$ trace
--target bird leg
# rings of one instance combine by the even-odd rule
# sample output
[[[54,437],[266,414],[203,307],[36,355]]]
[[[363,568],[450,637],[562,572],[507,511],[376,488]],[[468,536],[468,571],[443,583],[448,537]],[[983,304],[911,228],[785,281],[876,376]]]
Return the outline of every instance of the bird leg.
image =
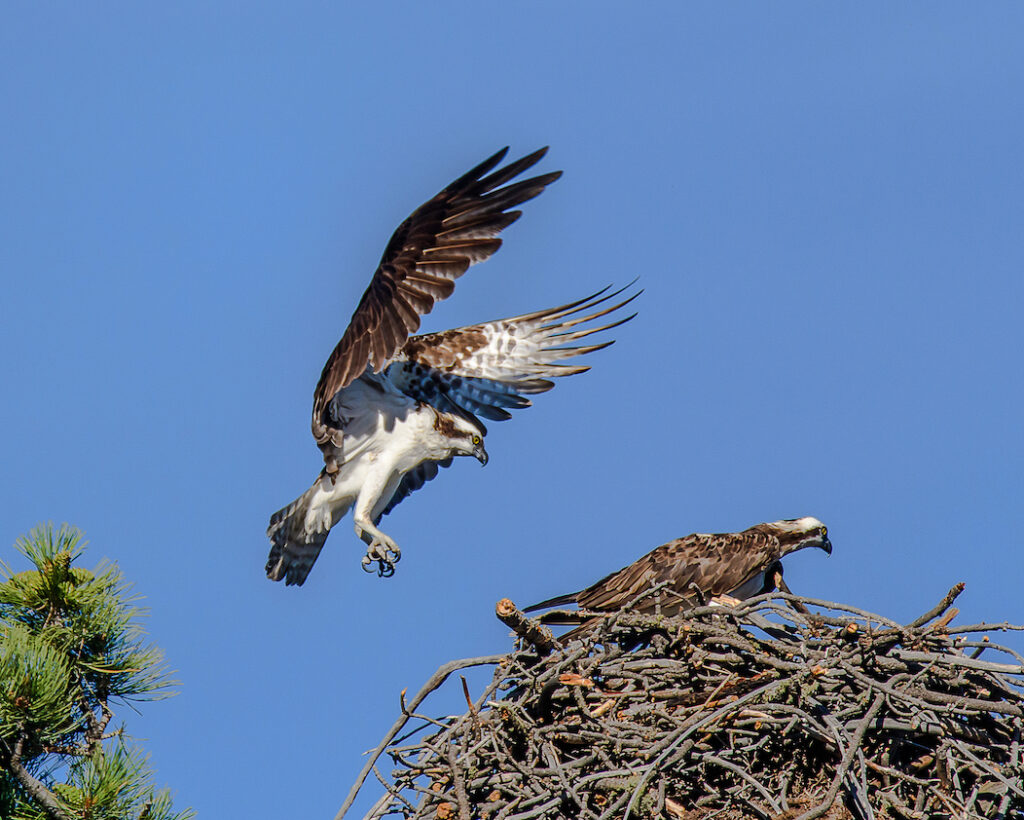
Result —
[[[382,510],[387,499],[391,497],[400,479],[399,473],[378,462],[378,469],[371,472],[360,489],[353,513],[355,534],[369,546],[368,550],[362,561],[363,570],[372,573],[376,570],[379,577],[391,577],[395,571],[395,563],[401,558],[401,551],[396,543],[375,526],[380,520]]]
[[[772,579],[776,588],[785,594],[794,595],[784,580],[783,576],[781,563],[777,563],[772,569]],[[790,605],[797,611],[804,615],[813,615],[807,607],[798,601],[789,601]]]
[[[395,564],[401,559],[401,551],[396,542],[367,521],[356,523],[355,530],[358,537],[368,544],[368,550],[361,560],[364,571],[371,573],[376,571],[379,577],[391,577],[395,571]]]

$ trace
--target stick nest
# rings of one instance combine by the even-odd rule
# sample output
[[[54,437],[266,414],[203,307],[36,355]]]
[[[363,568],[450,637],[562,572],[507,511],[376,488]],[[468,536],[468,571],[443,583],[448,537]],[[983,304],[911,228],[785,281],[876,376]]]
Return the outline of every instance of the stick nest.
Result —
[[[1008,623],[950,627],[958,584],[934,609],[907,625],[845,605],[780,594],[762,596],[731,607],[701,606],[674,617],[643,616],[632,607],[593,622],[563,647],[549,642],[550,632],[502,601],[522,637],[511,654],[453,662],[442,667],[410,704],[367,764],[338,817],[343,816],[371,770],[387,790],[366,816],[463,820],[699,818],[1018,818],[1024,816],[1022,729],[1024,722],[1024,657],[990,639],[989,633],[1023,629]],[[468,709],[464,714],[436,719],[415,713],[417,705],[457,669],[484,664],[496,666],[493,681],[473,703],[463,678]],[[388,778],[379,769],[385,753],[395,764]]]

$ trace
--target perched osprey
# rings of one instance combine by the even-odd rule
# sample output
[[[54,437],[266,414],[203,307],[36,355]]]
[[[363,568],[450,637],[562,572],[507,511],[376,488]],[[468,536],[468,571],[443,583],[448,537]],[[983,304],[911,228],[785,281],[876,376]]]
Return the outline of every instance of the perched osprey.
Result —
[[[652,586],[667,582],[668,586],[657,602],[654,595],[637,604],[637,611],[648,612],[659,606],[662,613],[670,615],[696,603],[697,589],[707,598],[726,594],[741,599],[772,591],[777,581],[773,573],[765,573],[788,554],[806,547],[818,547],[831,555],[832,548],[825,525],[813,516],[759,524],[738,533],[710,534],[691,534],[659,546],[632,564],[609,575],[584,590],[550,599],[525,609],[529,611],[574,603],[584,610],[603,612],[619,610]]]
[[[356,534],[369,545],[362,566],[390,576],[401,554],[397,544],[377,527],[380,519],[459,456],[473,456],[486,465],[485,427],[478,417],[499,421],[510,417],[508,409],[530,406],[527,396],[552,389],[550,378],[583,372],[589,368],[560,361],[606,347],[610,342],[572,346],[579,340],[632,319],[632,315],[599,327],[580,326],[616,311],[639,294],[608,305],[622,291],[598,293],[560,307],[431,334],[409,337],[435,303],[451,295],[456,280],[471,265],[489,258],[502,244],[497,235],[522,215],[514,207],[539,195],[561,172],[510,182],[545,156],[545,148],[495,170],[507,152],[505,148],[466,173],[413,212],[395,232],[342,337],[326,362],[314,395],[312,430],[326,465],[310,489],[271,518],[267,533],[273,544],[265,570],[269,579],[302,585],[334,524],[352,507]]]

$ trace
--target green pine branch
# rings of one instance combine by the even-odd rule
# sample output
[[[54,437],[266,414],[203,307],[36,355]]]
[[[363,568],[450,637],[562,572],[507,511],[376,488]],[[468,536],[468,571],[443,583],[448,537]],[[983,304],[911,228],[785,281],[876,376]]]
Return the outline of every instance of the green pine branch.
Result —
[[[127,701],[153,700],[173,695],[176,682],[171,679],[161,650],[147,642],[139,620],[145,614],[117,566],[105,563],[90,571],[75,565],[85,551],[81,533],[72,527],[39,526],[14,545],[35,569],[16,572],[0,561],[0,817],[24,820],[186,820],[192,812],[175,812],[168,792],[154,790],[145,756],[126,742],[123,729],[111,730],[117,707]]]

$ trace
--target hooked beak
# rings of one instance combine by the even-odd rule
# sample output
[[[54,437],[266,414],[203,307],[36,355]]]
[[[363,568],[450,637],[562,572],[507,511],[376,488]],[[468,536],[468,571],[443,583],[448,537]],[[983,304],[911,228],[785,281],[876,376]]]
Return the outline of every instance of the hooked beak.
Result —
[[[473,456],[480,461],[481,465],[485,466],[488,462],[489,458],[482,442],[474,447]]]
[[[832,553],[832,545],[828,537],[826,535],[822,540],[821,548],[829,555],[833,554]]]

